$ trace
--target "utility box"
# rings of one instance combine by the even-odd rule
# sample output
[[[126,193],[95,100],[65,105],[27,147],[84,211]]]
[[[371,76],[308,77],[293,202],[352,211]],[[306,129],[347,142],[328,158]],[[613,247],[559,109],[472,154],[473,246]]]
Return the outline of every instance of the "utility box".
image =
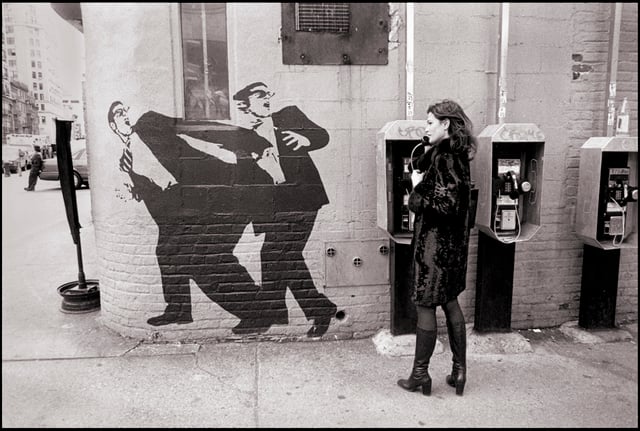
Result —
[[[593,137],[587,140],[580,150],[579,182],[576,215],[576,233],[586,244],[606,250],[621,248],[637,248],[637,229],[638,211],[637,207],[638,163],[638,137],[614,136],[612,137]]]
[[[540,227],[540,221],[543,175],[543,161],[545,138],[544,134],[535,124],[523,123],[506,123],[487,126],[478,136],[477,154],[472,162],[472,176],[479,191],[476,218],[476,225],[481,232],[496,240],[506,243],[530,240]]]

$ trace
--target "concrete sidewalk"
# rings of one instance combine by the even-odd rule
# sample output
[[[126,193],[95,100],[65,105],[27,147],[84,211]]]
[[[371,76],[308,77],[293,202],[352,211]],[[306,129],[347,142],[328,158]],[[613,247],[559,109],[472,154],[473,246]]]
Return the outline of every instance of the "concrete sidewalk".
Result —
[[[76,249],[63,217],[49,226],[33,226],[26,238],[11,236],[10,225],[29,215],[5,210],[5,186],[16,179],[5,179],[3,186],[2,364],[2,427],[457,427],[638,427],[637,323],[617,330],[586,333],[570,322],[558,328],[500,334],[476,334],[468,327],[468,383],[461,398],[444,381],[452,364],[446,338],[440,339],[429,370],[434,381],[431,397],[405,391],[396,386],[396,380],[410,375],[414,336],[393,337],[385,330],[370,338],[357,340],[286,342],[234,342],[211,344],[154,344],[122,337],[101,326],[99,311],[86,314],[67,314],[60,312],[61,299],[55,287],[77,279]],[[92,222],[86,212],[80,215],[85,277],[96,278],[96,256]],[[39,182],[37,192],[24,195],[53,211],[64,211],[59,191]],[[79,206],[88,207],[89,190],[78,191]]]
[[[85,315],[66,315],[69,321],[57,337],[44,330],[41,342],[17,343],[14,337],[3,338],[2,407],[3,427],[538,427],[638,427],[637,344],[633,341],[586,344],[569,339],[555,340],[541,332],[528,353],[468,353],[468,381],[462,398],[443,381],[451,366],[448,348],[434,355],[430,369],[434,383],[431,397],[407,392],[396,386],[396,379],[408,377],[413,356],[394,356],[380,353],[373,339],[287,343],[150,344],[123,338],[99,327],[99,311]],[[637,341],[637,324],[630,328]]]

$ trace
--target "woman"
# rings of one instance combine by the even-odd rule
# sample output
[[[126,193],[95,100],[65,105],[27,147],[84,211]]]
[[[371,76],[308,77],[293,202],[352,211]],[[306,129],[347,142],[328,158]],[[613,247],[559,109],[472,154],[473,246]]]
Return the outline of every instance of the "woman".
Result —
[[[444,310],[453,361],[452,373],[445,378],[448,384],[456,388],[456,395],[462,395],[466,381],[466,335],[465,320],[456,297],[465,289],[469,234],[470,172],[470,161],[476,149],[476,140],[472,133],[472,123],[459,105],[451,100],[445,100],[428,107],[427,114],[426,138],[432,147],[417,160],[416,169],[412,174],[413,190],[410,195],[409,207],[416,215],[411,246],[413,259],[411,266],[413,284],[412,299],[416,306],[417,314],[416,347],[413,369],[409,378],[397,381],[399,386],[412,392],[421,387],[424,395],[431,395],[431,380],[428,371],[429,362],[435,347],[437,334],[436,307],[441,306]]]

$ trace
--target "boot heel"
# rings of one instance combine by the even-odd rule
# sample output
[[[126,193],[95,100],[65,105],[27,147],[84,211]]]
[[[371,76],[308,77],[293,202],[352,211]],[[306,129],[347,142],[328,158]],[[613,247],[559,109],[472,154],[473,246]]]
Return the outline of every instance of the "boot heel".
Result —
[[[422,386],[422,391],[423,395],[428,396],[432,395],[431,394],[431,390],[432,382],[431,380],[427,383],[423,383]]]
[[[464,381],[458,381],[455,383],[456,395],[460,396],[464,395],[463,394],[465,383]]]

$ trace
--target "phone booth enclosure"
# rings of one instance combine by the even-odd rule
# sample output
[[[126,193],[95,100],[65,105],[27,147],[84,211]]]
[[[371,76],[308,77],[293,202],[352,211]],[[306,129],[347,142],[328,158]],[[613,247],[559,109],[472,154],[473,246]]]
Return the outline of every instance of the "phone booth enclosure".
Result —
[[[583,144],[580,150],[579,181],[576,214],[576,234],[588,245],[606,250],[621,248],[637,248],[637,220],[638,216],[637,201],[631,201],[624,205],[624,211],[611,200],[615,190],[609,187],[611,183],[626,184],[632,187],[638,187],[638,137],[614,136],[612,137],[592,137]],[[615,220],[617,226],[616,235],[609,234],[609,227],[613,228]]]
[[[487,126],[478,136],[477,152],[471,164],[473,180],[479,192],[476,214],[476,227],[493,239],[502,241],[504,237],[496,222],[497,208],[500,203],[499,189],[505,185],[499,179],[507,172],[515,172],[516,188],[526,181],[532,186],[529,191],[521,193],[514,201],[511,224],[518,225],[517,232],[510,239],[514,242],[529,240],[540,228],[543,175],[543,163],[545,136],[537,125],[528,123],[505,123]],[[506,219],[502,223],[506,227]]]

